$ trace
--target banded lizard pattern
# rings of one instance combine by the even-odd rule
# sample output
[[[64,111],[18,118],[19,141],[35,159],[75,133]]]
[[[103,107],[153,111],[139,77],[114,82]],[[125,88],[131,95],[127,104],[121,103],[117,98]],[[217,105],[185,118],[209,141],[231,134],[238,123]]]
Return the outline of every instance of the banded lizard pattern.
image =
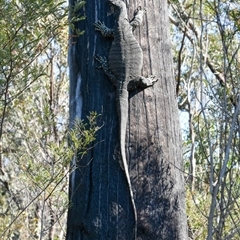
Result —
[[[139,44],[133,34],[134,29],[141,24],[145,10],[140,7],[136,10],[134,18],[129,22],[125,3],[121,0],[108,0],[114,8],[115,21],[115,25],[113,29],[106,27],[105,24],[99,21],[94,24],[97,31],[100,31],[103,36],[108,37],[113,37],[113,40],[107,62],[106,57],[96,56],[96,60],[100,62],[100,66],[104,71],[116,88],[117,94],[117,107],[119,122],[120,150],[123,165],[129,189],[134,215],[135,222],[134,233],[134,240],[137,236],[137,211],[134,198],[130,177],[126,155],[125,144],[128,115],[128,99],[129,95],[128,91],[132,90],[138,87],[145,88],[153,85],[158,80],[153,77],[146,78],[141,76],[141,72],[143,63],[143,53]]]

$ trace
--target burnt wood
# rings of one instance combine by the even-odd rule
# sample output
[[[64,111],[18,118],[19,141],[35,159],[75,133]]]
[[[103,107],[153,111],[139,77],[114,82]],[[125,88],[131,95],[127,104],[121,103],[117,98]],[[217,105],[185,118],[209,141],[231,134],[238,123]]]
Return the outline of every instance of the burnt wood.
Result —
[[[138,89],[128,92],[128,113],[125,148],[129,174],[137,212],[137,237],[144,240],[153,239],[179,240],[187,239],[187,226],[184,195],[184,181],[182,169],[181,144],[181,139],[177,105],[175,95],[175,88],[171,50],[171,41],[169,30],[167,0],[153,0],[143,1],[130,0],[131,5],[126,4],[127,11],[130,17],[139,4],[146,9],[141,30],[137,27],[134,34],[143,51],[143,64],[140,76],[154,75],[159,79],[153,86],[144,90]],[[94,58],[97,54],[101,56],[107,56],[111,49],[113,40],[97,34],[93,25],[100,18],[110,29],[114,29],[116,18],[109,7],[109,0],[97,1],[87,1],[82,13],[86,15],[87,19],[76,24],[77,29],[85,30],[84,35],[77,38],[74,37],[74,32],[70,32],[69,55],[70,83],[70,124],[77,117],[86,118],[90,111],[96,111],[102,115],[98,123],[103,126],[98,132],[96,141],[92,144],[92,148],[84,158],[77,159],[76,165],[77,169],[71,174],[70,179],[69,197],[71,202],[68,214],[67,235],[67,240],[84,239],[94,240],[99,239],[134,239],[135,219],[126,174],[119,166],[121,159],[119,141],[119,117],[116,105],[116,101],[118,93],[117,87],[110,83],[103,71],[95,69],[99,65]],[[70,5],[75,1],[70,0]],[[109,70],[111,64],[109,60]]]

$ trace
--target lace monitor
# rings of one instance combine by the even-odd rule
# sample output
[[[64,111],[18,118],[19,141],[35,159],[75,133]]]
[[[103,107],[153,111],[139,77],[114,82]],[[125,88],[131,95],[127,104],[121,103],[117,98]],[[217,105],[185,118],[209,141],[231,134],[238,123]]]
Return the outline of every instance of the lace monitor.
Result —
[[[94,57],[101,64],[100,66],[104,71],[116,88],[117,94],[117,107],[119,122],[120,150],[122,163],[125,173],[129,189],[134,215],[135,222],[134,235],[136,240],[137,234],[137,210],[135,204],[126,156],[125,143],[127,122],[128,118],[128,99],[129,95],[128,91],[138,87],[145,88],[153,85],[158,80],[153,77],[146,78],[141,76],[141,72],[143,63],[143,53],[141,48],[133,33],[134,29],[141,24],[145,10],[140,7],[136,10],[135,15],[132,21],[129,21],[125,3],[121,0],[109,0],[110,4],[114,6],[115,24],[113,29],[106,27],[105,24],[99,21],[94,24],[97,31],[100,31],[103,36],[108,37],[113,37],[113,40],[107,61],[105,57],[99,56]]]

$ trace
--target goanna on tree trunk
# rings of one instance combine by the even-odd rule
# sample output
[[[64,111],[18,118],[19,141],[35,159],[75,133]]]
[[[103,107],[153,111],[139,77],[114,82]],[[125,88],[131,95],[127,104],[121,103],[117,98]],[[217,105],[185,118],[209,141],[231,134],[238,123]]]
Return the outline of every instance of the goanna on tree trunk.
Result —
[[[167,2],[157,0],[149,1],[145,7],[144,1],[126,1],[126,9],[130,18],[141,2],[141,7],[146,9],[141,27],[135,30],[134,34],[143,51],[143,63],[142,76],[155,76],[158,80],[153,86],[145,89],[137,88],[129,93],[127,125],[125,147],[128,170],[137,216],[137,237],[134,230],[136,222],[129,184],[126,174],[121,165],[119,122],[119,117],[116,106],[116,88],[102,70],[96,67],[100,65],[93,56],[108,56],[113,39],[105,38],[95,31],[94,23],[98,20],[105,23],[110,29],[114,27],[116,18],[108,0],[102,1],[88,1],[82,10],[86,16],[86,20],[77,23],[75,27],[85,31],[84,35],[75,39],[74,33],[70,34],[69,60],[70,76],[70,122],[79,117],[84,118],[92,111],[100,112],[103,126],[98,132],[94,146],[83,159],[76,159],[72,162],[78,168],[71,174],[69,195],[71,203],[68,214],[67,239],[182,239],[187,239],[187,229],[184,194],[184,181],[182,171],[181,140],[177,106],[175,96],[175,87],[173,75],[168,18]],[[74,5],[74,0],[69,2]]]

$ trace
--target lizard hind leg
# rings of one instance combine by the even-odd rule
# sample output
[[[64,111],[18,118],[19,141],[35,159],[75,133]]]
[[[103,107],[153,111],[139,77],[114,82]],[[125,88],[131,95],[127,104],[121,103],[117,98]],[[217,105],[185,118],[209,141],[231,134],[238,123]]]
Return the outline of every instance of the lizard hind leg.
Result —
[[[148,78],[141,76],[140,77],[133,79],[130,81],[129,82],[128,87],[128,91],[134,90],[138,88],[143,89],[147,88],[154,85],[158,80],[155,76],[149,76]]]
[[[100,69],[102,68],[104,71],[104,72],[109,78],[113,84],[114,85],[116,86],[117,84],[117,79],[115,75],[111,72],[108,66],[108,62],[106,57],[103,57],[99,55],[98,55],[94,57],[96,58],[95,59],[100,63],[100,66],[96,67]]]
[[[94,57],[100,64],[101,65],[96,68],[102,69],[101,68],[105,71],[104,72],[108,70],[108,63],[106,57],[103,57],[99,55],[97,55]]]
[[[155,85],[153,84],[159,80],[154,76],[150,76],[147,78],[146,78],[142,76],[141,76],[139,80],[139,86],[143,88],[145,88]]]

